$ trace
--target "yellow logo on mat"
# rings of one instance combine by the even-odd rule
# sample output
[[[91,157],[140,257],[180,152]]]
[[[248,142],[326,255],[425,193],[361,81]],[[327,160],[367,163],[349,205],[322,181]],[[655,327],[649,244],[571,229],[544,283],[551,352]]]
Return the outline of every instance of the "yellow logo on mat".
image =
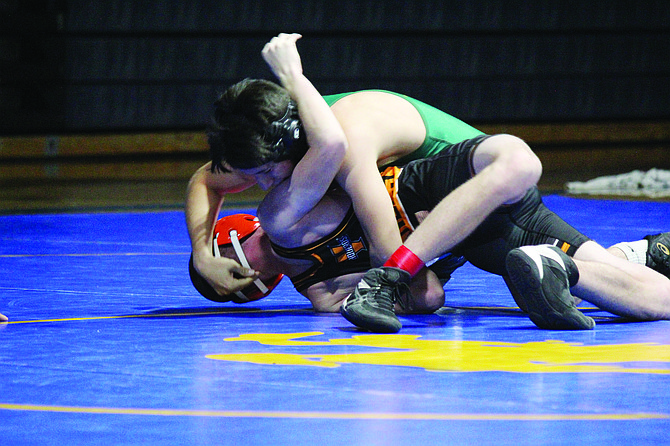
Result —
[[[444,340],[426,340],[414,335],[362,335],[349,338],[314,341],[301,339],[324,334],[319,332],[284,334],[245,334],[235,338],[226,338],[226,342],[241,341],[250,341],[269,346],[290,347],[310,347],[311,352],[318,349],[319,353],[285,353],[279,352],[220,354],[207,355],[209,359],[272,365],[294,365],[320,367],[338,367],[344,364],[356,364],[415,367],[431,371],[476,372],[493,371],[528,373],[549,373],[553,372],[586,373],[602,372],[611,373],[629,373],[670,374],[670,345],[645,343],[605,345],[587,345],[557,341],[543,341],[522,343]],[[337,353],[321,353],[325,349],[335,349]]]

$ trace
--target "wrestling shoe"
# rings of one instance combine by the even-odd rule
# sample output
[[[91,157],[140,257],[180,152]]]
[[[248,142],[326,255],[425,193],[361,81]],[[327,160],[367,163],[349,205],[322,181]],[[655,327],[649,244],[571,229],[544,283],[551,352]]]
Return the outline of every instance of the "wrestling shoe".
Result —
[[[670,232],[666,232],[658,234],[645,236],[644,239],[648,241],[648,247],[646,255],[646,266],[670,278]]]
[[[571,258],[557,247],[550,245],[541,245],[537,246],[526,246],[512,250],[508,254],[506,260],[506,266],[510,281],[514,286],[515,290],[512,294],[519,307],[525,309],[533,323],[540,328],[551,330],[590,330],[594,328],[595,324],[594,320],[580,312],[576,307],[574,297],[570,292],[570,287],[575,285],[579,278],[579,272]]]
[[[395,333],[401,329],[402,325],[395,313],[394,308],[395,301],[399,299],[401,291],[407,292],[411,278],[409,273],[401,269],[390,267],[379,267],[367,271],[352,293],[344,301],[340,309],[341,314],[354,325],[372,332],[387,333]]]

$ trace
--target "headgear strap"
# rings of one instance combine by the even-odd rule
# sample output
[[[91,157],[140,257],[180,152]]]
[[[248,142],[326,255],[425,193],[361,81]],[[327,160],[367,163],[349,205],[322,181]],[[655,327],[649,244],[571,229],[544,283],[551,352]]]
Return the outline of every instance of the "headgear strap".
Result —
[[[241,245],[241,240],[243,240],[255,232],[260,226],[258,218],[248,214],[234,214],[222,218],[218,220],[215,226],[215,236],[213,242],[213,252],[215,257],[221,257],[219,247],[221,245],[231,244],[242,266],[250,268],[248,261]],[[259,279],[255,279],[253,282],[260,291],[260,296],[257,296],[258,291],[252,291],[249,295],[240,290],[235,293],[241,302],[245,302],[263,297],[270,293],[279,282],[284,275],[280,274],[273,278],[269,288]]]
[[[238,234],[236,230],[231,230],[229,234],[230,239],[233,247],[238,258],[241,264],[246,268],[251,268],[247,260],[239,240]],[[257,286],[263,295],[269,292],[268,288],[265,285],[260,279],[255,279],[253,283]],[[220,252],[218,248],[218,233],[217,236],[214,240],[214,253],[215,257],[220,257]],[[241,300],[245,300],[248,298],[240,291],[236,291],[235,293]]]

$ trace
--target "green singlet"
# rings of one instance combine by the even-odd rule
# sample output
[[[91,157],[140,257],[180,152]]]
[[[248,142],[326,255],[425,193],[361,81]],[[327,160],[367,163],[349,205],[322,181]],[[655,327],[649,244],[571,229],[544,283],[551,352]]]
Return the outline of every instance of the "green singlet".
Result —
[[[405,155],[391,164],[402,166],[413,160],[425,158],[432,156],[454,144],[484,134],[482,132],[460,120],[436,108],[411,97],[401,94],[384,90],[363,90],[366,91],[375,91],[387,93],[400,97],[408,101],[417,109],[423,120],[426,130],[426,137],[422,145],[413,152]],[[323,97],[330,107],[340,99],[358,92],[348,92],[332,95],[327,95]]]

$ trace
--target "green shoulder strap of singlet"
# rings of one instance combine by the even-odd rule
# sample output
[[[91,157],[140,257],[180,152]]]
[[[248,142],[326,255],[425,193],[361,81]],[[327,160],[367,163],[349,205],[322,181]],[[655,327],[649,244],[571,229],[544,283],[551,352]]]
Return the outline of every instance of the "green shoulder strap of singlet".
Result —
[[[385,90],[362,90],[365,91],[375,91],[387,93],[403,98],[412,104],[417,110],[421,116],[427,131],[426,138],[421,146],[413,152],[395,161],[393,165],[403,165],[414,159],[425,158],[435,154],[444,148],[445,144],[452,144],[481,135],[484,133],[457,118],[423,102],[405,95]],[[324,100],[331,106],[342,98],[358,92],[349,92],[324,96]]]

